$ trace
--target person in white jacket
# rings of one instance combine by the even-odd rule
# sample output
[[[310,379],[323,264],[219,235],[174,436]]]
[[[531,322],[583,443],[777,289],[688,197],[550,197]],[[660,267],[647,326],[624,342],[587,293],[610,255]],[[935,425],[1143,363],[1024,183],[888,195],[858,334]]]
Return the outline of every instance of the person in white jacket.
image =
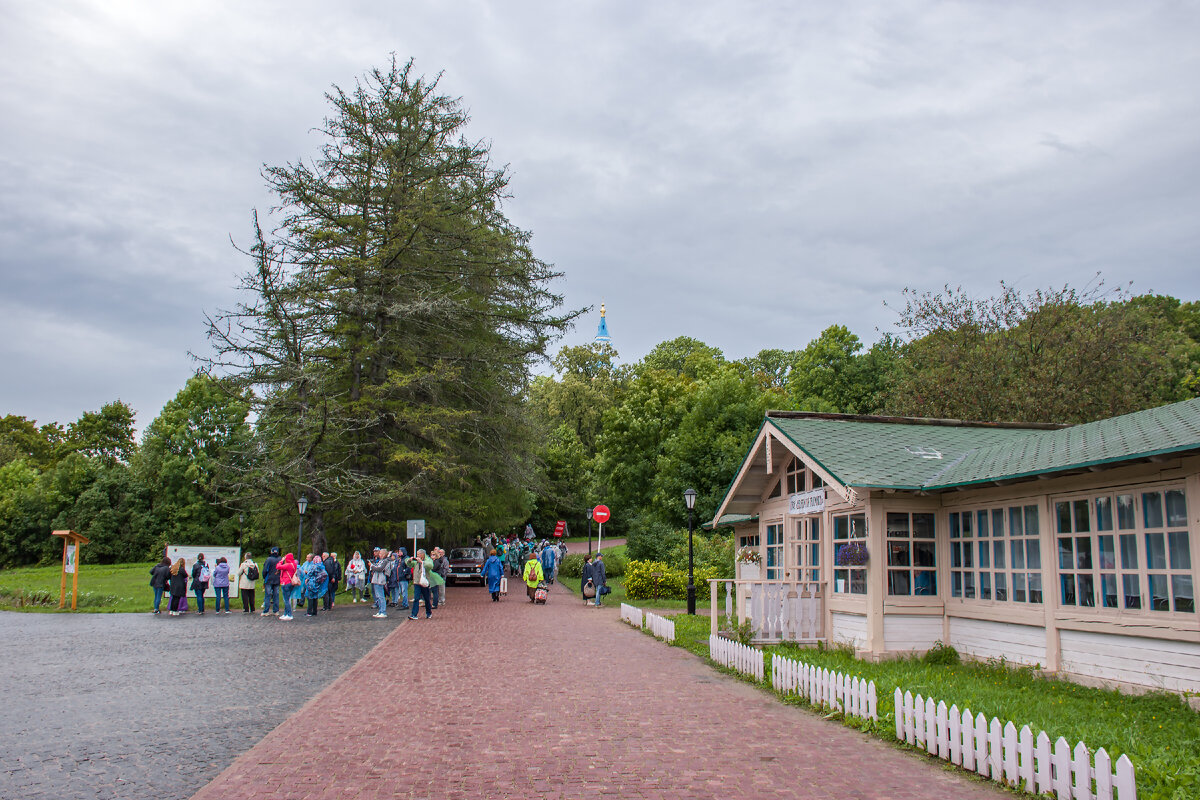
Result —
[[[352,602],[370,602],[366,596],[366,566],[359,551],[355,551],[345,570],[346,580],[346,588],[350,590],[352,595]]]
[[[256,607],[255,598],[257,581],[261,576],[261,570],[251,557],[251,553],[246,552],[238,571],[238,589],[243,607],[243,613],[251,613]]]

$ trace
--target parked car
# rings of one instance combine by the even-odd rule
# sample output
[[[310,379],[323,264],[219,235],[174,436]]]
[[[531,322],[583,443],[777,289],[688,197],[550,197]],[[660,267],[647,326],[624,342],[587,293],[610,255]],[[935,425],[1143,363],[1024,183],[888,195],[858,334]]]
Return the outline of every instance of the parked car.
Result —
[[[447,583],[453,583],[461,581],[473,581],[482,586],[486,583],[481,571],[486,557],[483,548],[477,547],[452,548],[448,555],[450,566],[450,573],[447,579]]]

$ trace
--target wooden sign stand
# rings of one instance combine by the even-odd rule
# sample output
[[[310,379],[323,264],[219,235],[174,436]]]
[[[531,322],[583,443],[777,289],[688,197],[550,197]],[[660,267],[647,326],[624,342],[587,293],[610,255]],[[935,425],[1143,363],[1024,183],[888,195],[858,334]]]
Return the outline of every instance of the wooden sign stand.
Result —
[[[71,610],[77,610],[79,551],[80,546],[90,542],[85,536],[69,530],[63,531],[52,531],[53,536],[63,536],[63,566],[61,580],[59,609],[63,608],[65,604],[66,578],[68,572],[72,574],[72,597]]]

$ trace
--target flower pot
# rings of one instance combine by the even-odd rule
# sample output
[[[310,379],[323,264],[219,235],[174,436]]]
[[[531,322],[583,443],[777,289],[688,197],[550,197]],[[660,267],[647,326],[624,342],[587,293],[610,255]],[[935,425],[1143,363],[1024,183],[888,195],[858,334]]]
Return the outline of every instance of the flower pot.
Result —
[[[761,577],[761,565],[753,562],[747,562],[737,564],[739,578],[743,580],[759,580]]]

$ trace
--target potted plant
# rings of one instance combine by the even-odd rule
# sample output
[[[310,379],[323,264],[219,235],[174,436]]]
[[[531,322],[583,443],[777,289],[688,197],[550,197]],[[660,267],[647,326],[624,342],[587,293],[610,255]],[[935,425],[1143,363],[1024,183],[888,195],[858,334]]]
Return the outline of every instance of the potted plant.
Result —
[[[865,543],[861,541],[855,540],[842,545],[837,548],[835,559],[835,566],[861,567],[867,564],[869,558]]]
[[[745,546],[738,549],[735,556],[738,574],[741,579],[756,580],[760,577],[761,554],[757,548]]]

